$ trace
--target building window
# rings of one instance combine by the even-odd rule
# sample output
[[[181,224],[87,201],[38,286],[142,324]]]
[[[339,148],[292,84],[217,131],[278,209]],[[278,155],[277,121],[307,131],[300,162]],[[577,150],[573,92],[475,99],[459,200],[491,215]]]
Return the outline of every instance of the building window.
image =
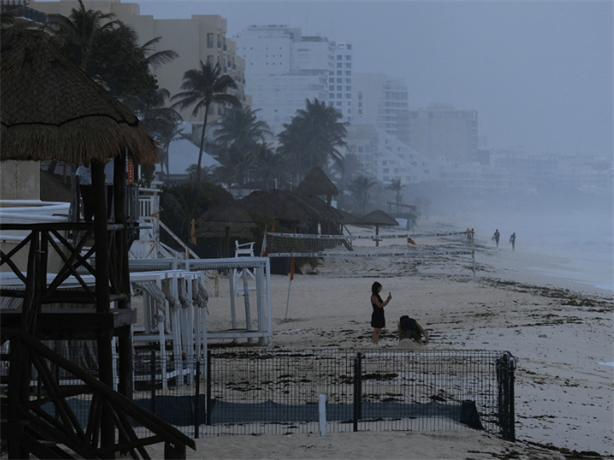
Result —
[[[363,113],[362,109],[358,109],[358,113],[361,114]]]
[[[332,91],[334,91],[334,86],[329,86],[329,90]]]
[[[345,56],[346,60],[349,60],[347,61],[351,60],[351,55],[347,55]]]
[[[342,106],[342,103],[340,102],[336,102],[337,107],[338,106]]]
[[[389,168],[384,168],[383,171],[383,173],[387,174],[388,172],[389,174]]]
[[[342,83],[342,80],[344,79],[340,78],[337,78],[337,83]]]
[[[347,76],[351,76],[352,72],[350,71],[346,71],[345,74]]]
[[[337,71],[337,75],[339,76],[344,74],[343,73],[342,71]]]
[[[342,55],[337,55],[337,60],[341,60],[342,59]]]
[[[342,67],[342,63],[337,63],[337,68],[341,68]]]
[[[213,34],[214,33],[207,33],[207,46],[208,48],[212,48],[214,47]]]
[[[362,107],[363,103],[362,102],[358,102],[358,107]]]
[[[351,93],[346,93],[345,97],[347,98],[345,99],[351,99]]]
[[[329,93],[329,99],[334,99],[334,93]]]
[[[351,82],[351,78],[346,78],[346,84],[351,84],[352,80]]]
[[[351,63],[346,63],[345,67],[347,68],[351,68]]]
[[[362,92],[358,92],[358,100],[362,100]]]
[[[342,98],[342,94],[337,93],[337,98],[340,99]]]

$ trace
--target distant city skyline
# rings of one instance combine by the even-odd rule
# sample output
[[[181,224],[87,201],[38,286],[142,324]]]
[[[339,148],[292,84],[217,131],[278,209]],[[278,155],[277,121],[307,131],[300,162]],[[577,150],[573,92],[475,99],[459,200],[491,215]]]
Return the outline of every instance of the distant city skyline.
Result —
[[[201,1],[136,0],[142,15],[152,15],[158,19],[186,18],[198,14],[215,14],[227,19],[229,38],[251,25],[281,24],[302,29],[303,35],[321,35],[337,42],[350,42],[353,46],[355,72],[382,73],[404,79],[409,91],[409,109],[426,108],[431,103],[450,103],[460,110],[478,110],[479,138],[487,138],[487,147],[494,149],[522,149],[537,153],[583,153],[591,155],[613,156],[613,33],[614,3],[609,1],[389,1],[348,2],[344,1]]]

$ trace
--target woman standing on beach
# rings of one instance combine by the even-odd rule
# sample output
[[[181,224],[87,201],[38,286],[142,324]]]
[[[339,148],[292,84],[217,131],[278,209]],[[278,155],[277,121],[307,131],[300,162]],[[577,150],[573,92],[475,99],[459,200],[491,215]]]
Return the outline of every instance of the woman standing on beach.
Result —
[[[383,301],[379,294],[382,289],[382,285],[375,281],[372,286],[372,290],[371,301],[373,309],[371,325],[374,329],[372,340],[373,344],[378,344],[380,331],[385,325],[384,307],[391,301],[391,294],[389,293],[387,300]]]

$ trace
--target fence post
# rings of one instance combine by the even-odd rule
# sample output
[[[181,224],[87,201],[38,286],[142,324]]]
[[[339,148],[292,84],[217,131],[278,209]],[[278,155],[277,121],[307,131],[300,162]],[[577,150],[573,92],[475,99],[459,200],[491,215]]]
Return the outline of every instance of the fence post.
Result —
[[[196,365],[196,371],[195,400],[194,423],[194,436],[196,439],[199,438],[199,418],[200,396],[200,360],[197,360]]]
[[[509,440],[515,443],[515,396],[514,392],[515,376],[516,361],[514,357],[510,354],[508,358],[508,366],[509,388],[509,418],[508,422],[509,426]]]
[[[211,403],[211,351],[207,348],[206,363],[206,377],[207,381],[206,388],[206,424],[211,426],[211,408],[212,410]]]
[[[320,436],[322,437],[326,437],[327,431],[326,427],[327,423],[326,412],[326,397],[324,394],[320,394],[319,399],[319,414]]]
[[[499,421],[502,431],[502,438],[509,441],[515,441],[515,424],[514,401],[514,371],[516,367],[516,363],[515,359],[509,352],[505,352],[501,357],[497,359],[496,367],[497,371],[498,393],[498,403]]]
[[[354,394],[353,401],[354,405],[353,410],[353,431],[356,432],[358,431],[358,420],[362,418],[362,383],[361,378],[362,374],[361,367],[362,356],[359,352],[354,360]]]
[[[153,415],[156,415],[156,408],[155,395],[156,391],[155,370],[155,350],[151,349],[151,370],[150,368],[151,375],[152,388],[151,395],[151,411]]]

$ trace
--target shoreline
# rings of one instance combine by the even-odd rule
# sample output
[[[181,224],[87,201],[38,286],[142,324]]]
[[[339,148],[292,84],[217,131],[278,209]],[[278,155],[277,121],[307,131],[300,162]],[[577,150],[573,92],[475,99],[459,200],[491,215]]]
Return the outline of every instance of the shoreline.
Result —
[[[402,314],[410,314],[428,330],[431,337],[428,349],[497,350],[509,351],[517,359],[516,384],[516,443],[509,443],[489,434],[467,430],[456,432],[383,432],[331,433],[323,439],[318,434],[241,436],[230,439],[208,437],[198,441],[199,452],[188,452],[188,458],[272,458],[296,459],[311,458],[372,458],[383,455],[389,458],[405,458],[408,446],[423,443],[414,453],[414,458],[501,458],[506,455],[529,459],[553,459],[614,456],[614,367],[603,363],[613,363],[612,334],[614,304],[611,291],[538,272],[565,263],[564,259],[515,251],[501,251],[477,241],[477,279],[475,283],[467,256],[405,260],[381,258],[328,259],[291,281],[290,302],[286,319],[289,277],[271,275],[274,346],[284,348],[371,348],[370,305],[368,301],[371,282],[378,280],[394,297],[386,312],[387,327],[383,331],[379,349],[399,348],[395,323]],[[227,278],[220,280],[220,297],[211,298],[209,304],[211,330],[228,328],[230,321]],[[441,229],[438,223],[429,223],[431,227]],[[239,327],[245,324],[239,313]],[[451,246],[462,244],[452,240]]]

